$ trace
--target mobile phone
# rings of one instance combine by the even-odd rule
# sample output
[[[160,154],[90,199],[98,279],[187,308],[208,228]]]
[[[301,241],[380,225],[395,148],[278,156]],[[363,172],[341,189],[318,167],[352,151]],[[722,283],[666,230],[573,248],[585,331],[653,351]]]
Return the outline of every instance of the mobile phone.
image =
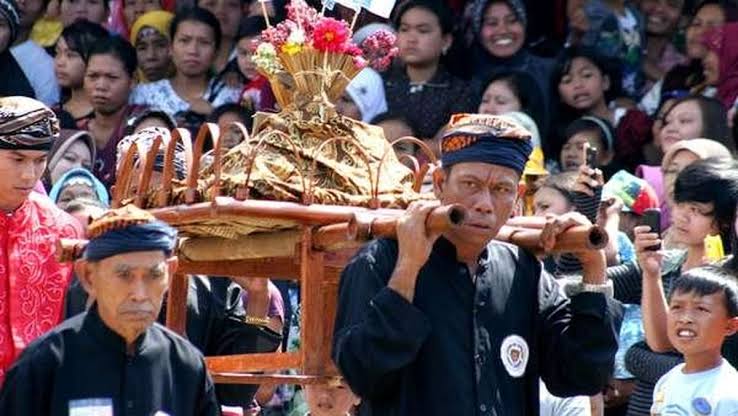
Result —
[[[641,221],[641,225],[645,225],[649,226],[652,233],[657,233],[661,238],[661,227],[660,223],[661,219],[661,214],[660,209],[654,208],[644,210]],[[647,248],[647,250],[654,251],[659,251],[662,245],[658,244]]]
[[[594,147],[588,146],[586,148],[585,164],[592,169],[596,169],[597,167],[598,149]]]
[[[716,235],[710,235],[706,236],[704,240],[705,258],[711,262],[715,262],[719,261],[723,259],[725,255],[722,240],[720,234]]]

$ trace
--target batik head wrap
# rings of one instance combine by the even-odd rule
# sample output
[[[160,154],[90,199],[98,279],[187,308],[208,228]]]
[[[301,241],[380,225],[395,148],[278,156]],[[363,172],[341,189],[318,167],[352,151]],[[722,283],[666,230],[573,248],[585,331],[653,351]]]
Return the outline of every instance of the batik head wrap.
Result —
[[[84,258],[89,261],[99,261],[112,256],[133,252],[162,250],[167,258],[174,252],[177,234],[176,230],[165,223],[156,219],[152,214],[132,205],[128,205],[123,207],[109,211],[91,223],[88,228],[89,242],[85,249]]]
[[[49,150],[59,135],[59,124],[55,114],[41,102],[27,97],[12,96],[0,98],[0,149],[21,150]]]
[[[532,151],[532,146],[530,142],[531,133],[524,128],[512,117],[502,115],[470,114],[457,114],[452,117],[441,143],[442,159],[442,166],[447,167],[457,163],[468,162],[480,162],[503,166],[513,169],[519,173],[523,172],[525,165]]]
[[[147,127],[122,139],[117,146],[117,158],[118,164],[122,163],[123,157],[134,142],[139,150],[146,154],[153,144],[154,140],[158,137],[162,137],[162,142],[157,153],[154,163],[154,171],[163,172],[166,149],[171,138],[171,134],[167,129],[160,127]],[[174,163],[175,175],[177,179],[183,179],[186,174],[186,155],[184,146],[179,140],[176,145],[174,157]]]

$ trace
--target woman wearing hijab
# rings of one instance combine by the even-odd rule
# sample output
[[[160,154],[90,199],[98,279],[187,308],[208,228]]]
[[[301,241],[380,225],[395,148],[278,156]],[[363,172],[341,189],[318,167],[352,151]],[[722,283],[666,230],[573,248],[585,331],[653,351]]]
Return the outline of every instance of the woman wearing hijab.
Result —
[[[56,203],[59,208],[66,210],[68,205],[73,202],[82,199],[98,203],[103,207],[109,207],[109,195],[105,187],[89,170],[82,168],[75,168],[65,173],[54,185],[49,194],[49,198]]]
[[[682,65],[678,65],[673,68],[646,93],[639,104],[640,108],[652,115],[668,100],[681,98],[691,93],[712,96],[714,89],[706,85],[703,72],[702,61],[706,52],[703,42],[704,33],[712,28],[720,27],[726,23],[738,20],[738,9],[726,3],[713,0],[702,1],[694,10],[693,16],[690,20],[685,33],[685,52],[689,61]]]
[[[729,23],[719,28],[712,29],[705,34],[704,42],[707,52],[703,60],[705,82],[717,88],[717,98],[721,101],[724,107],[728,110],[735,106],[738,96],[738,23]]]
[[[71,170],[81,168],[91,170],[96,156],[96,148],[94,140],[88,131],[62,130],[59,139],[54,142],[48,154],[46,171],[43,178],[46,189],[49,190],[56,184],[65,173]]]
[[[549,114],[550,106],[550,79],[553,72],[554,64],[553,60],[537,56],[531,53],[526,45],[527,14],[523,2],[519,0],[476,0],[472,9],[472,26],[475,36],[473,51],[474,72],[473,79],[478,95],[482,95],[483,82],[489,79],[500,69],[525,72],[536,80],[536,85],[543,97],[544,115]],[[538,120],[539,126],[544,134],[548,131],[549,121],[547,116],[545,120]]]
[[[136,73],[136,77],[139,83],[155,82],[167,78],[172,75],[173,71],[172,59],[170,49],[171,41],[169,30],[174,14],[160,10],[149,12],[138,18],[132,26],[130,39],[136,50],[138,61],[138,69]]]
[[[365,68],[350,82],[343,94],[336,103],[336,111],[340,114],[369,124],[375,117],[387,111],[387,104],[382,79],[378,73],[370,68]]]
[[[0,75],[0,96],[12,96],[17,95],[29,97],[35,97],[35,93],[28,79],[15,58],[10,51],[10,47],[14,42],[17,36],[19,28],[19,17],[18,10],[15,0],[0,0]]]

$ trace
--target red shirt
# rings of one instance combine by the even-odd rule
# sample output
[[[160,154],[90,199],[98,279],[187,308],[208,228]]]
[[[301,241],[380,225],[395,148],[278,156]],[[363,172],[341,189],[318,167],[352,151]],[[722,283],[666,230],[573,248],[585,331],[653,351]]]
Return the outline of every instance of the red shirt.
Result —
[[[78,221],[55,206],[47,196],[32,192],[27,200],[13,213],[0,215],[0,386],[4,379],[5,373],[17,357],[27,345],[62,321],[65,293],[73,275],[72,263],[61,264],[55,260],[56,242],[61,238],[81,238],[84,233]]]

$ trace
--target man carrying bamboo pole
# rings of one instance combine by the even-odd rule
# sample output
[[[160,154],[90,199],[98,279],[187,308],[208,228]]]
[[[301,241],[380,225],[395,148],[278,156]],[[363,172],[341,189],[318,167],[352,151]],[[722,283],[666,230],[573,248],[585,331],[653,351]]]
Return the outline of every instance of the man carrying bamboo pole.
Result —
[[[518,247],[492,241],[508,218],[518,197],[518,181],[531,150],[528,132],[509,118],[484,115],[460,115],[453,117],[442,143],[442,168],[434,173],[434,190],[441,204],[462,204],[468,213],[465,224],[441,235],[429,235],[426,230],[426,217],[439,203],[415,203],[397,223],[397,240],[375,240],[365,246],[346,267],[341,278],[332,357],[351,387],[362,399],[361,415],[497,415],[538,415],[540,378],[556,396],[594,395],[607,383],[617,346],[617,334],[607,307],[612,289],[605,282],[605,259],[602,251],[585,250],[575,253],[583,265],[584,277],[579,292],[569,300],[532,254]],[[554,247],[557,237],[572,226],[589,224],[581,214],[573,213],[549,219],[542,233],[541,244],[547,251]]]

